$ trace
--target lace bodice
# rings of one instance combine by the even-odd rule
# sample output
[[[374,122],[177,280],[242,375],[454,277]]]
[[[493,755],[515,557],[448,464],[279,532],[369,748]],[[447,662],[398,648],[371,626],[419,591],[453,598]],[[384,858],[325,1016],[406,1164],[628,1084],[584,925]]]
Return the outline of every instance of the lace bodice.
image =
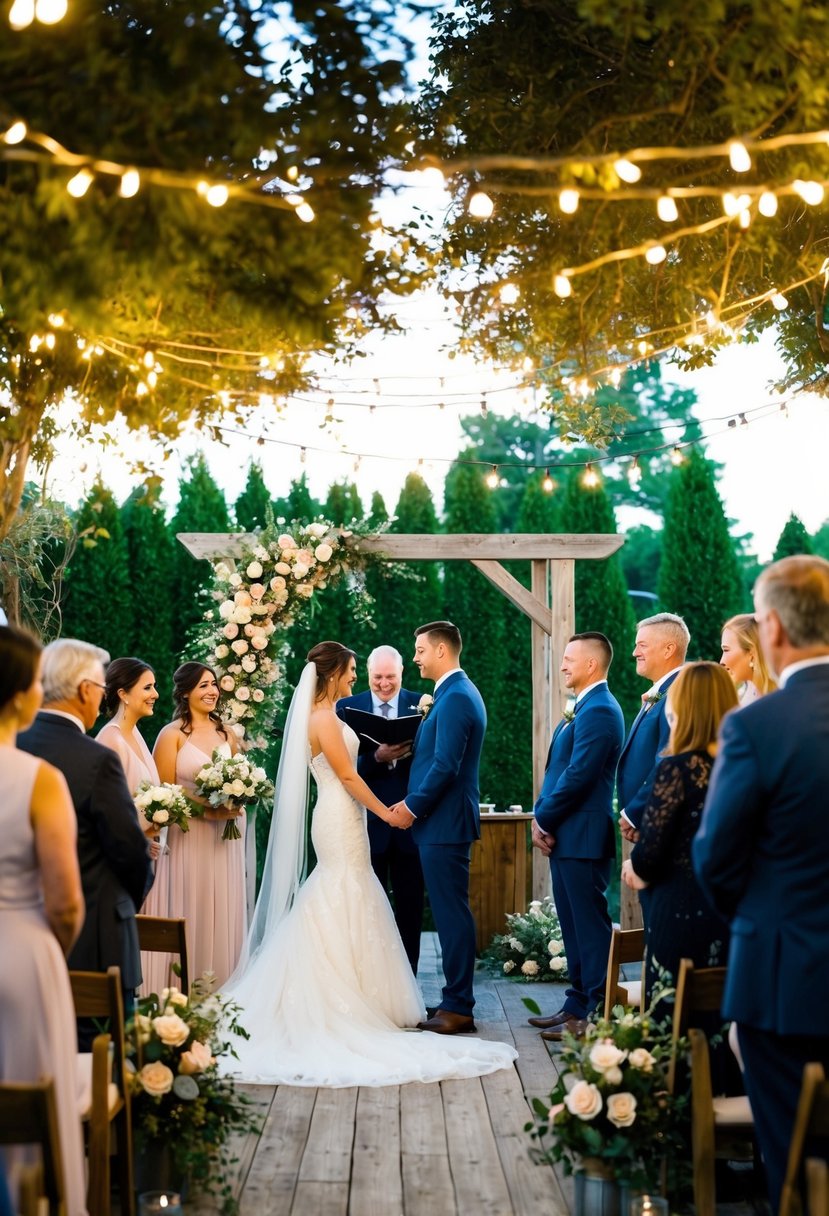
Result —
[[[345,790],[323,753],[310,758],[309,766],[317,787],[317,799],[312,818],[311,836],[318,865],[341,869],[345,866],[349,868],[370,868],[370,855],[366,824],[367,810]],[[349,726],[343,724],[343,738],[352,761],[355,765],[359,746],[359,738]]]
[[[666,757],[658,768],[651,795],[643,816],[639,840],[630,856],[636,874],[650,883],[661,882],[680,872],[692,878],[691,843],[698,829],[713,764],[712,757],[702,750]]]

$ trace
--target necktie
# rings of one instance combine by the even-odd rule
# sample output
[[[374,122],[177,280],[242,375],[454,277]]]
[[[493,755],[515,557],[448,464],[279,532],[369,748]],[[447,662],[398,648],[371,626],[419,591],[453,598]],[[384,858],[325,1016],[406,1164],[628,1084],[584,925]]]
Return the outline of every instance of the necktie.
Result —
[[[389,702],[382,702],[379,707],[380,713],[384,718],[388,719],[390,715],[391,710],[391,706]]]

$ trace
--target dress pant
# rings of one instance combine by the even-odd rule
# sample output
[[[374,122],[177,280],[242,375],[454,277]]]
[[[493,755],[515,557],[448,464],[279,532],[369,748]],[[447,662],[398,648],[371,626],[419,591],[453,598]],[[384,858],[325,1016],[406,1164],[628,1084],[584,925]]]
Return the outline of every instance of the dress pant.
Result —
[[[606,896],[611,864],[609,859],[557,859],[554,854],[550,861],[554,900],[561,927],[571,984],[567,991],[563,1010],[580,1019],[586,1018],[603,1002],[612,929]]]
[[[440,1004],[440,1009],[470,1017],[474,1006],[473,977],[476,953],[476,935],[475,922],[469,904],[469,873],[471,845],[467,843],[419,845],[421,864],[442,952],[442,959],[445,981]]]

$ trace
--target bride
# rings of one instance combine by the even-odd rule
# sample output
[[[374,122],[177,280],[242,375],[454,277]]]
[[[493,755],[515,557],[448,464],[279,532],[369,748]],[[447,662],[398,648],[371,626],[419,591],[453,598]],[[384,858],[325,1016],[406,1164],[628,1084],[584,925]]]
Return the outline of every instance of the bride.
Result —
[[[356,678],[355,653],[330,640],[313,647],[290,705],[278,772],[274,812],[260,892],[240,964],[221,991],[243,1007],[242,1022],[251,1038],[236,1045],[238,1060],[224,1062],[225,1069],[244,1082],[322,1087],[379,1086],[477,1076],[510,1066],[517,1054],[509,1044],[411,1031],[426,1014],[385,893],[371,868],[365,808],[394,824],[394,814],[375,797],[355,769],[359,738],[333,712],[337,699],[349,695]],[[305,879],[306,811],[309,768],[319,789],[310,830],[318,865]]]

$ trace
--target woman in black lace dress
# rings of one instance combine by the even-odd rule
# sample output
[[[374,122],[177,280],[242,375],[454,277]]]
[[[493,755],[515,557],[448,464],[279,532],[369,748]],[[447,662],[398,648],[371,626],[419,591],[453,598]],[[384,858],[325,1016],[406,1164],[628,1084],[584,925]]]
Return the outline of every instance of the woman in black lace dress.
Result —
[[[639,839],[622,869],[622,879],[633,889],[649,888],[645,984],[647,1006],[655,985],[674,987],[680,958],[687,957],[700,967],[725,965],[728,947],[728,925],[708,905],[696,881],[691,860],[691,843],[699,826],[711,772],[720,723],[725,714],[738,705],[734,683],[724,668],[712,662],[698,662],[685,665],[667,694],[666,716],[672,730],[642,821]]]

